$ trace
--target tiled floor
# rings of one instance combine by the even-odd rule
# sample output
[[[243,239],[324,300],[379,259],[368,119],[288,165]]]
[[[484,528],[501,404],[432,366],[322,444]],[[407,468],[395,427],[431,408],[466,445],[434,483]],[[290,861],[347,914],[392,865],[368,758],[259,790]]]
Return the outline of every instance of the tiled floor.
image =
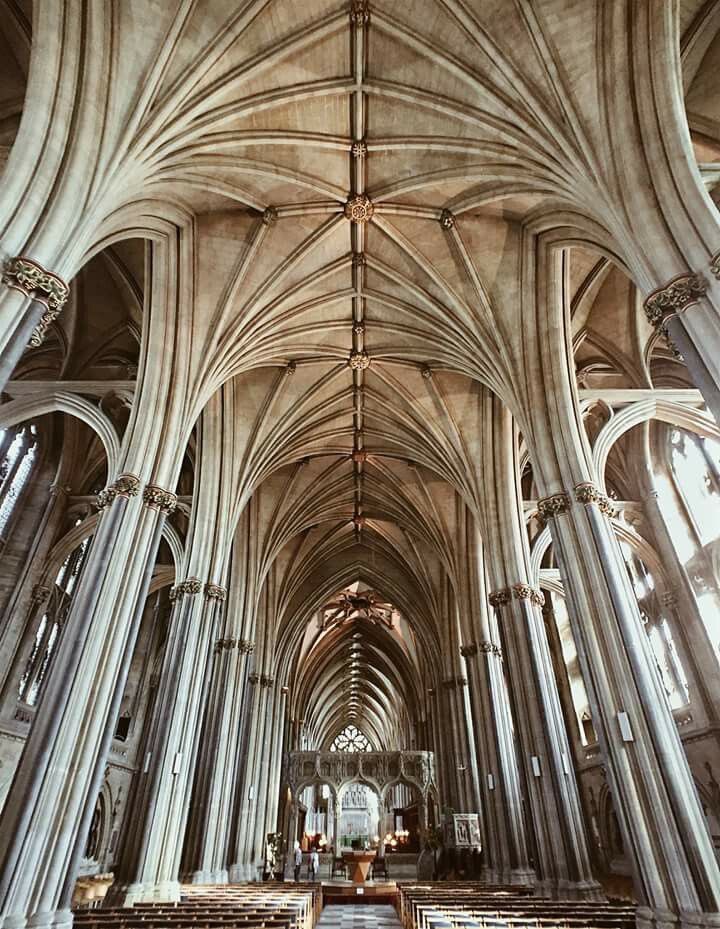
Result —
[[[324,907],[316,929],[402,929],[394,907],[387,905],[351,905],[331,905]]]

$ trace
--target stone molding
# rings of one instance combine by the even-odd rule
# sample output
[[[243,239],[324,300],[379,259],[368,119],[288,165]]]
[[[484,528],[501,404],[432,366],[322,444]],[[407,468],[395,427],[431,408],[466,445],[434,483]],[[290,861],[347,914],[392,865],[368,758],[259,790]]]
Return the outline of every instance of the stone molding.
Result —
[[[2,280],[7,286],[44,305],[45,309],[29,340],[29,346],[34,347],[41,345],[49,327],[59,315],[69,296],[69,286],[57,275],[48,271],[36,261],[26,257],[19,256],[8,259],[2,272]]]
[[[212,600],[216,600],[223,603],[227,597],[227,588],[211,583],[206,583],[204,591],[206,599]]]
[[[134,475],[130,474],[121,474],[114,482],[105,488],[97,495],[96,506],[99,510],[103,510],[110,506],[117,497],[123,497],[130,498],[138,495],[140,490],[140,479]]]
[[[157,485],[147,484],[143,492],[143,500],[146,506],[151,509],[156,509],[165,515],[169,515],[174,512],[177,505],[177,496],[173,493],[164,489]]]
[[[181,600],[185,596],[195,596],[201,592],[203,588],[203,583],[199,578],[191,577],[171,588],[170,597],[171,601]]]
[[[364,224],[370,221],[374,213],[374,204],[366,194],[361,194],[349,198],[345,204],[344,209],[344,215],[352,223]]]
[[[707,290],[707,281],[701,274],[695,273],[677,275],[660,288],[652,292],[646,297],[643,305],[647,319],[653,327],[659,330],[667,337],[667,321],[685,311],[689,306],[694,305]]]
[[[510,603],[513,594],[509,588],[503,588],[490,592],[488,595],[488,601],[491,606],[496,609]]]
[[[609,518],[615,517],[617,512],[608,496],[602,493],[593,482],[581,482],[575,486],[574,491],[576,501],[581,504],[586,505],[594,504],[598,506],[601,512]]]
[[[370,17],[370,10],[368,0],[351,0],[349,13],[351,23],[359,27],[364,27],[369,23]]]
[[[443,209],[440,215],[439,221],[443,229],[450,230],[454,228],[455,224],[455,216],[451,211],[447,209]]]
[[[452,690],[457,688],[461,688],[467,685],[467,679],[461,676],[456,676],[443,679],[442,686],[447,690]]]
[[[570,499],[567,493],[557,493],[538,500],[538,513],[542,521],[546,523],[550,519],[567,512],[570,507]]]

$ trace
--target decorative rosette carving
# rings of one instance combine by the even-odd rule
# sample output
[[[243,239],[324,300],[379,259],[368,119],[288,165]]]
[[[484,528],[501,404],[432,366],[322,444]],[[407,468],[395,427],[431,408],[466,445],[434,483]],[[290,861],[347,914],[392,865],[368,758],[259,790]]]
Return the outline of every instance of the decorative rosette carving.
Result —
[[[208,583],[205,586],[205,597],[208,599],[213,599],[223,603],[226,600],[227,594],[227,589],[219,585]]]
[[[443,229],[449,230],[455,227],[455,216],[451,211],[447,209],[443,209],[440,216],[440,223]]]
[[[512,595],[511,589],[505,588],[491,592],[488,596],[488,603],[494,608],[498,608],[510,603]]]
[[[351,153],[354,158],[364,158],[367,154],[368,149],[367,144],[365,140],[359,140],[352,143],[351,148]]]
[[[656,328],[667,334],[667,321],[697,302],[707,289],[707,282],[701,274],[693,273],[679,275],[671,280],[664,286],[654,291],[645,298],[644,308],[648,321]]]
[[[368,196],[364,194],[360,194],[349,198],[345,205],[344,210],[345,217],[351,222],[362,224],[369,222],[374,214],[374,205]]]
[[[364,335],[365,331],[365,325],[362,323],[356,323],[353,327],[353,333],[357,335]]]
[[[158,486],[147,484],[143,492],[143,500],[146,506],[151,509],[156,509],[166,515],[171,514],[175,509],[177,505],[177,495]]]
[[[50,325],[57,318],[69,295],[69,286],[57,275],[48,271],[36,261],[21,256],[8,259],[3,270],[2,279],[6,285],[43,304],[46,308],[32,334],[29,343],[33,348],[41,344]]]
[[[428,380],[432,379],[432,369],[427,365],[423,365],[421,368],[421,375],[424,379]]]
[[[362,27],[369,23],[370,15],[369,3],[368,0],[351,0],[350,9],[350,19],[353,24]]]
[[[110,506],[117,497],[131,497],[139,495],[140,485],[140,480],[136,476],[129,474],[122,474],[111,484],[100,492],[97,496],[96,505],[100,511]]]
[[[352,267],[365,267],[367,263],[366,257],[364,252],[358,252],[352,254]]]
[[[538,500],[538,513],[541,519],[546,522],[550,519],[562,514],[568,511],[570,507],[570,497],[565,493],[558,493],[542,499]]]
[[[278,216],[277,209],[271,206],[266,208],[263,212],[262,217],[262,221],[264,225],[270,226],[274,224],[277,220]]]
[[[370,364],[370,358],[366,351],[353,351],[350,355],[348,361],[349,367],[353,370],[364,370],[368,368]]]

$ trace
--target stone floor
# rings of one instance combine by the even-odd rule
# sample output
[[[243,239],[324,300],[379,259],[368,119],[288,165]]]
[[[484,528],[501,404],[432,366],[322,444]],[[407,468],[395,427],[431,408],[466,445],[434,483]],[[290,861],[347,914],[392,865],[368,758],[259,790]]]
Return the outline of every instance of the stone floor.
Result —
[[[387,905],[331,905],[324,907],[316,929],[401,929],[401,925],[394,907]]]

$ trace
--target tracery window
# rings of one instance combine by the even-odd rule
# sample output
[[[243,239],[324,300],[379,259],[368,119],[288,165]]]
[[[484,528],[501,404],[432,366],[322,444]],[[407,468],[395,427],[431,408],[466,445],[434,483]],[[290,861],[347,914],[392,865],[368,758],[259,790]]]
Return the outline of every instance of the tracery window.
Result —
[[[355,726],[350,724],[340,733],[335,738],[330,747],[330,751],[335,752],[366,752],[371,751],[371,746],[369,741],[365,735]]]
[[[20,426],[14,430],[0,430],[0,542],[4,542],[7,538],[15,508],[26,485],[34,464],[37,459],[38,449],[37,427],[33,424]]]
[[[30,706],[36,705],[72,601],[72,597],[83,568],[90,542],[89,536],[66,558],[57,575],[36,631],[34,639],[24,672],[19,683],[18,696],[26,704]]]

